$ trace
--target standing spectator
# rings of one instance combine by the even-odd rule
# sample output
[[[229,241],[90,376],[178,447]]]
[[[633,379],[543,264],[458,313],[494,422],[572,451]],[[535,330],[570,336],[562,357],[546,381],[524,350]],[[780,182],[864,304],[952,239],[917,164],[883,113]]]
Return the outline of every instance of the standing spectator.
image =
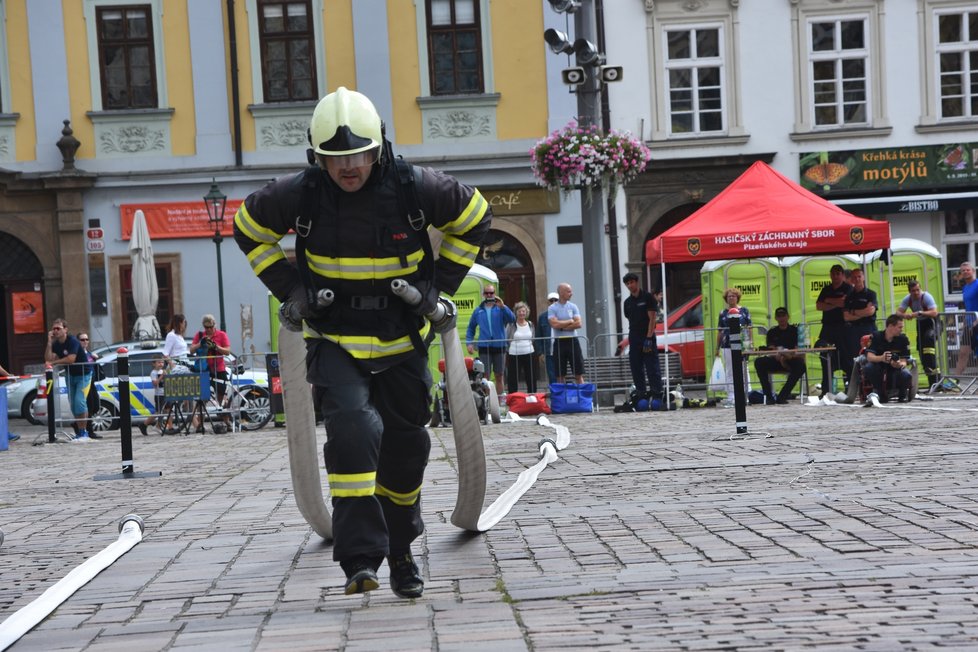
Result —
[[[959,350],[957,363],[954,372],[955,376],[963,375],[969,365],[973,350],[973,341],[978,335],[978,324],[975,319],[975,312],[978,312],[978,284],[974,265],[969,260],[961,263],[959,270],[959,278],[962,284],[961,291],[963,299],[964,309],[968,313],[964,318],[965,328],[959,332]]]
[[[536,351],[538,355],[543,357],[548,381],[548,385],[556,382],[556,378],[554,356],[553,334],[549,319],[548,310],[542,311],[537,320],[537,327],[536,331],[537,337],[535,341]],[[555,292],[550,292],[547,297],[548,303],[548,308],[559,300],[559,295]]]
[[[494,377],[495,386],[499,397],[503,394],[504,373],[503,360],[507,345],[506,334],[506,326],[515,322],[515,315],[496,294],[493,284],[486,284],[483,289],[483,301],[472,313],[466,332],[466,342],[468,353],[474,353],[477,349],[479,358],[483,362],[486,378]],[[478,328],[477,345],[475,339]]]
[[[738,304],[742,294],[739,288],[731,287],[725,290],[723,296],[728,306],[719,314],[717,341],[717,355],[722,355],[724,364],[726,397],[722,403],[726,408],[734,405],[734,393],[733,376],[734,372],[730,344],[730,335],[727,321],[730,310],[736,308],[739,312],[739,319],[741,326],[741,342],[749,341],[749,329],[752,324],[750,310]],[[744,374],[744,399],[746,402],[746,393],[750,391],[748,370],[745,364],[742,369],[738,371]]]
[[[224,331],[217,329],[215,317],[211,314],[205,314],[202,318],[203,330],[196,333],[189,348],[190,353],[200,356],[206,356],[206,363],[211,377],[215,382],[215,386],[219,403],[223,403],[228,376],[224,356],[230,354],[230,343],[228,335]]]
[[[101,371],[97,362],[98,356],[89,351],[90,338],[87,332],[80,332],[77,337],[83,349],[83,358],[88,364],[87,368],[91,378],[86,394],[86,400],[89,417],[89,436],[94,439],[99,439],[103,437],[94,430],[94,418],[100,408],[100,400],[96,384],[97,381],[102,379]]]
[[[165,362],[163,354],[153,357],[153,368],[150,373],[151,382],[154,389],[154,414],[144,421],[136,425],[144,436],[148,435],[147,427],[155,424],[160,414],[162,414],[165,402],[165,396],[164,379],[166,371]]]
[[[656,314],[657,323],[663,323],[665,318],[663,303],[663,290],[659,288],[652,291],[653,298],[655,299],[657,307]]]
[[[769,329],[766,335],[766,344],[762,349],[774,351],[773,355],[764,355],[756,358],[754,362],[755,369],[761,384],[763,394],[768,403],[787,404],[795,384],[807,373],[803,354],[785,352],[799,347],[799,335],[797,326],[789,323],[789,314],[786,307],[778,307],[775,311],[776,326]],[[774,395],[770,377],[770,373],[783,373],[787,371],[789,376],[777,396]]]
[[[912,384],[912,376],[907,367],[907,359],[909,355],[909,339],[903,333],[903,316],[894,314],[887,317],[884,331],[875,332],[866,351],[867,363],[865,367],[866,378],[872,382],[875,394],[880,402],[888,402],[888,388],[895,385],[898,390],[898,401],[902,403],[910,399],[908,393]],[[867,404],[871,403],[871,397],[867,397]]]
[[[862,336],[877,332],[875,320],[876,308],[878,304],[876,292],[865,286],[864,271],[860,268],[853,268],[850,274],[850,279],[853,288],[845,300],[843,316],[846,324],[846,331],[842,363],[847,369],[851,370],[855,359],[860,353]]]
[[[509,342],[506,374],[507,380],[507,392],[512,393],[518,391],[518,382],[522,377],[529,393],[536,393],[536,383],[534,365],[534,340],[535,336],[533,323],[527,319],[530,313],[529,305],[522,301],[515,303],[515,322],[506,326],[507,341]]]
[[[852,365],[851,359],[847,364],[843,364],[846,329],[843,313],[846,298],[852,290],[852,286],[846,282],[846,271],[841,264],[835,264],[830,269],[830,283],[822,288],[817,298],[816,309],[822,312],[822,326],[815,347],[835,346],[835,350],[820,355],[822,374],[820,398],[831,391],[831,371],[842,369],[844,380],[847,384]]]
[[[177,313],[172,316],[170,321],[162,353],[166,362],[171,370],[175,367],[175,360],[182,360],[187,357],[189,350],[185,337],[185,333],[187,325],[186,317],[183,314]]]
[[[630,294],[623,303],[623,312],[629,323],[628,339],[629,347],[629,363],[637,398],[653,398],[662,399],[662,384],[655,330],[657,322],[658,304],[652,293],[641,289],[638,275],[630,272],[623,276],[623,281]]]
[[[89,433],[87,429],[88,413],[86,394],[91,381],[91,374],[88,364],[86,364],[84,351],[78,339],[68,334],[66,320],[58,318],[53,321],[44,355],[46,362],[66,367],[66,378],[70,408],[75,420],[78,440],[89,441]],[[60,369],[55,369],[56,374]]]
[[[916,318],[917,332],[917,349],[927,377],[929,388],[935,388],[940,378],[936,357],[937,323],[938,311],[936,302],[931,294],[923,290],[918,281],[914,279],[908,282],[908,295],[902,299],[897,312],[902,315],[909,311],[911,317]]]
[[[550,305],[548,309],[548,317],[554,336],[554,346],[555,370],[558,383],[564,383],[568,365],[574,375],[577,384],[584,384],[584,369],[583,354],[575,331],[582,327],[581,313],[577,306],[570,301],[572,294],[572,286],[567,283],[560,283],[558,287],[558,301]]]

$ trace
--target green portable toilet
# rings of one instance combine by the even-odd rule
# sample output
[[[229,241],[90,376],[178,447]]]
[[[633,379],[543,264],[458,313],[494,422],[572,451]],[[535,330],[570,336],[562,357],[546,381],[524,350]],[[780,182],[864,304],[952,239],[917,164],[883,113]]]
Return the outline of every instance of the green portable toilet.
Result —
[[[456,293],[451,298],[457,307],[457,332],[464,351],[465,339],[465,333],[472,314],[482,300],[482,291],[484,286],[488,284],[494,285],[499,293],[498,275],[492,270],[479,264],[474,264],[467,273]],[[442,373],[438,368],[438,361],[444,357],[440,337],[436,337],[432,342],[429,349],[429,368],[436,384],[441,377]]]
[[[801,331],[802,346],[814,346],[821,330],[822,313],[816,307],[818,297],[823,287],[831,283],[830,270],[833,265],[839,264],[848,269],[860,267],[862,262],[860,257],[852,254],[839,254],[820,256],[797,256],[785,257],[780,261],[784,271],[786,292],[785,303],[790,315],[790,322],[802,326]],[[809,394],[821,378],[821,364],[817,354],[810,354],[805,358],[808,374]]]
[[[938,250],[931,245],[919,240],[907,238],[896,238],[891,241],[892,279],[892,298],[891,293],[890,268],[882,261],[881,251],[874,252],[866,258],[870,261],[867,283],[871,289],[876,291],[881,305],[877,308],[881,320],[893,312],[908,293],[907,284],[911,279],[919,281],[924,291],[929,292],[935,299],[939,312],[943,312],[945,291],[942,256]]]
[[[703,312],[705,359],[711,361],[716,353],[717,330],[719,315],[727,307],[723,297],[724,290],[729,287],[738,287],[742,294],[740,304],[749,309],[754,327],[767,325],[774,322],[774,311],[780,303],[783,292],[782,271],[776,259],[770,258],[706,261],[701,270],[701,288],[703,295]]]

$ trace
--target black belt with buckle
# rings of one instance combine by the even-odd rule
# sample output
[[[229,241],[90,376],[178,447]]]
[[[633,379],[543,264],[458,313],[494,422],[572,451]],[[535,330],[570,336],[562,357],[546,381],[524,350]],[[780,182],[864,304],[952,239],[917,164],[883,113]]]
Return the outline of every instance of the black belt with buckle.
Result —
[[[366,296],[355,296],[351,297],[350,302],[351,307],[356,310],[385,310],[388,306],[388,296]]]

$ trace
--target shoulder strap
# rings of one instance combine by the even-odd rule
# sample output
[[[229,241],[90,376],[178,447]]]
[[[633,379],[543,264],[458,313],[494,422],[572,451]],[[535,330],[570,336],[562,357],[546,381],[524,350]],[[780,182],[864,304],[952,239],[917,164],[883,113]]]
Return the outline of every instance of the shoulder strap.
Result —
[[[316,213],[320,187],[321,171],[318,167],[310,167],[304,170],[301,181],[301,187],[300,212],[296,219],[294,230],[296,234],[295,243],[296,262],[301,282],[305,289],[307,300],[310,305],[315,303],[315,295],[311,275],[306,257],[306,240],[311,230],[313,220]]]
[[[405,216],[410,227],[415,231],[419,233],[424,254],[423,275],[430,280],[434,280],[434,259],[430,239],[427,232],[429,223],[419,201],[417,185],[417,179],[414,167],[400,156],[393,158],[397,179],[397,192],[399,205]]]

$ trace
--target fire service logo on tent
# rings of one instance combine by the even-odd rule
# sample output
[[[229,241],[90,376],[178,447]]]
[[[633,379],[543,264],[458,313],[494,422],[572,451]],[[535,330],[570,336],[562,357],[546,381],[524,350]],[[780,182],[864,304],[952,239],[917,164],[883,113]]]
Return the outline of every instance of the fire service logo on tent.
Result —
[[[862,227],[851,227],[849,235],[851,242],[855,245],[859,245],[863,243],[864,237],[864,232]]]
[[[695,256],[699,254],[701,250],[701,243],[699,238],[688,238],[687,241],[687,249],[690,255]]]

